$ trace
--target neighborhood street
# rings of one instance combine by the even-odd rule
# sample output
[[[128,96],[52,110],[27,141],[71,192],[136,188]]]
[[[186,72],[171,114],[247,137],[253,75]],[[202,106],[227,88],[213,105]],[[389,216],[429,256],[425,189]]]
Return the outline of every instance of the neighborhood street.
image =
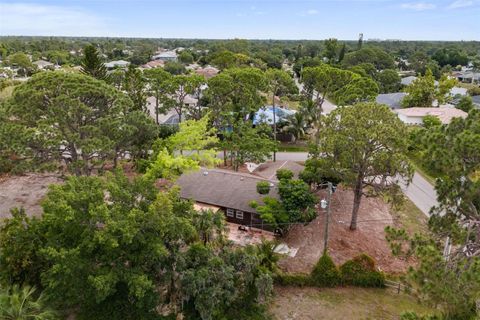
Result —
[[[431,207],[438,205],[437,199],[436,192],[433,186],[418,173],[416,172],[413,178],[411,183],[407,186],[403,184],[402,189],[405,194],[423,213],[429,216],[429,212]],[[284,160],[293,161],[305,161],[308,156],[308,152],[277,152],[277,161],[286,161]]]

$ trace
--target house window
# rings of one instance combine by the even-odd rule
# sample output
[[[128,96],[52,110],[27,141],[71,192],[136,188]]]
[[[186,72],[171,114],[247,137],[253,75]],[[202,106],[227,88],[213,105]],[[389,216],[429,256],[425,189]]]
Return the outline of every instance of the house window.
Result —
[[[227,217],[234,217],[234,210],[232,209],[227,209],[226,211]]]
[[[243,221],[244,215],[243,211],[241,211],[237,210],[236,213],[236,218],[238,219],[242,219]]]

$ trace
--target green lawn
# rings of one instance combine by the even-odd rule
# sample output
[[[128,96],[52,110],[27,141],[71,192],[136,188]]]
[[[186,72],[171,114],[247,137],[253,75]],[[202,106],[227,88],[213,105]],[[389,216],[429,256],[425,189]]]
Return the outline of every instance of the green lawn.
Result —
[[[396,294],[392,290],[386,289],[344,288],[323,289],[313,288],[276,288],[276,293],[270,309],[273,319],[281,320],[292,319],[324,319],[335,320],[345,319],[358,320],[377,319],[390,320],[399,319],[400,314],[404,312],[411,311],[424,315],[433,313],[433,310],[419,304],[413,297],[403,294]]]
[[[396,224],[394,225],[398,228],[404,228],[408,233],[412,235],[416,233],[424,233],[428,232],[427,225],[428,219],[426,215],[411,201],[405,196],[405,200],[401,208],[393,212],[396,219]]]

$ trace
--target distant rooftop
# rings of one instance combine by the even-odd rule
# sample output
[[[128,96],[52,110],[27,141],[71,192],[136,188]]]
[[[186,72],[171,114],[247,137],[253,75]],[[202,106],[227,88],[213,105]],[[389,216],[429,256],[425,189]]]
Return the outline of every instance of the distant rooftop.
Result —
[[[469,115],[467,113],[461,110],[454,108],[447,107],[443,108],[430,108],[415,107],[411,108],[400,109],[396,110],[397,113],[409,117],[424,117],[428,115],[434,116],[438,117],[443,124],[447,124],[451,122],[452,119],[458,117],[465,118]]]
[[[388,106],[392,109],[398,109],[402,107],[401,104],[402,99],[406,96],[406,93],[402,92],[398,92],[396,93],[379,94],[376,99],[376,102],[380,104],[384,104]]]

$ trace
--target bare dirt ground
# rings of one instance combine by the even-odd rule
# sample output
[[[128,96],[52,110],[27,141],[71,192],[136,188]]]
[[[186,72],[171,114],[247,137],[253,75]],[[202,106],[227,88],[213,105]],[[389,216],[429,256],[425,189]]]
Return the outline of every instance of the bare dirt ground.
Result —
[[[380,198],[362,198],[358,219],[358,229],[352,232],[349,227],[353,202],[353,192],[339,187],[332,196],[328,251],[330,255],[336,264],[341,264],[361,253],[366,253],[374,259],[381,270],[390,273],[398,273],[405,272],[411,264],[393,256],[386,240],[384,230],[387,225],[394,225],[394,221],[390,212],[390,207]],[[323,245],[325,214],[324,209],[319,209],[318,217],[308,225],[295,225],[281,242],[285,242],[290,247],[299,249],[295,257],[283,257],[278,264],[286,272],[310,273],[323,251]],[[319,198],[326,198],[326,192],[321,192]]]
[[[50,173],[44,174],[31,173],[20,176],[4,176],[0,177],[0,218],[9,217],[11,208],[18,207],[24,207],[28,216],[38,216],[42,214],[42,209],[40,203],[48,190],[48,185],[56,183],[61,183],[62,181],[59,175]]]
[[[433,311],[418,304],[413,297],[406,295],[393,293],[384,289],[347,288],[310,288],[276,287],[274,299],[270,307],[270,312],[275,320],[315,320],[319,319],[340,320],[365,320],[369,319],[398,320],[402,312],[413,311],[423,315],[431,313]]]

